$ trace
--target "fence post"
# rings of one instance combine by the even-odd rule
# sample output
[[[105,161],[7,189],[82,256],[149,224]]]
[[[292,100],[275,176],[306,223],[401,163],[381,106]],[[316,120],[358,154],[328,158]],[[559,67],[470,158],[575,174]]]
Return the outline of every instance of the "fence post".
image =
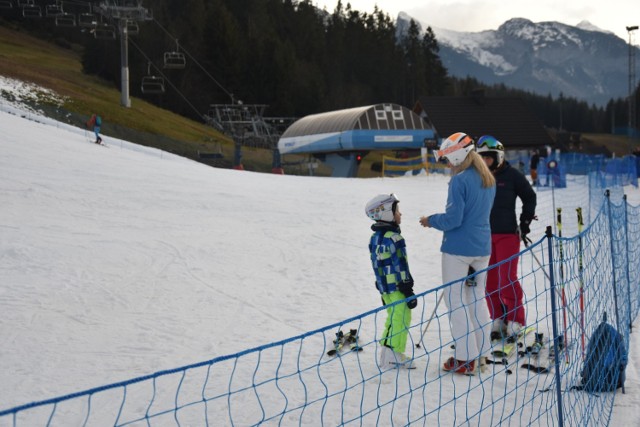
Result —
[[[624,212],[625,231],[626,259],[626,277],[628,292],[628,302],[629,328],[629,332],[632,333],[633,321],[632,315],[631,298],[630,273],[629,246],[628,221],[628,210],[627,195],[623,194],[623,199],[625,211]]]
[[[552,322],[553,337],[554,355],[560,355],[559,340],[559,330],[556,317],[556,293],[554,275],[554,267],[552,238],[553,236],[551,226],[546,226],[546,234],[548,245],[549,269],[549,276],[551,296]],[[560,373],[560,362],[558,357],[555,357],[554,363],[555,365],[555,375],[558,409],[558,423],[559,427],[563,427],[562,387]]]
[[[614,240],[614,228],[612,215],[611,208],[610,191],[608,188],[605,192],[605,196],[607,200],[608,220],[609,224],[610,244],[611,255],[612,263],[612,273],[613,287],[614,305],[616,321],[616,327],[619,332],[621,330],[620,325],[618,309],[617,285],[616,276],[616,260]]]

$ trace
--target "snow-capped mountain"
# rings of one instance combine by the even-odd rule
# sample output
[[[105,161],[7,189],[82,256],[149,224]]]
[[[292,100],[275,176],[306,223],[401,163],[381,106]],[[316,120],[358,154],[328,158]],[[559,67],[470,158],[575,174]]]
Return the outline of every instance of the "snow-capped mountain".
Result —
[[[440,47],[440,57],[451,76],[462,77],[470,76],[489,84],[502,83],[510,87],[526,90],[545,96],[550,94],[555,97],[561,95],[574,97],[603,107],[610,99],[625,98],[628,93],[628,43],[611,32],[600,29],[585,20],[576,27],[556,22],[534,22],[521,18],[514,18],[507,21],[497,29],[478,32],[461,32],[432,27]],[[398,15],[398,31],[404,33],[412,18],[404,12]],[[424,30],[429,24],[415,20]],[[636,58],[640,58],[640,49],[636,48]]]

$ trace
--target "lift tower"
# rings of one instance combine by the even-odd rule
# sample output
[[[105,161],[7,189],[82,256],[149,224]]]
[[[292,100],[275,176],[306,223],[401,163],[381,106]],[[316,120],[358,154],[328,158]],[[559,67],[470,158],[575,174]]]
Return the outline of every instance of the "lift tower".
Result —
[[[152,15],[149,10],[142,6],[142,0],[109,0],[100,2],[96,11],[106,18],[117,24],[120,36],[121,56],[121,106],[128,108],[131,106],[129,95],[129,78],[128,55],[128,36],[131,28],[137,28],[137,23],[143,21],[148,21],[153,19]]]
[[[629,37],[629,81],[628,104],[628,135],[630,139],[636,133],[636,107],[635,92],[636,88],[635,86],[636,74],[635,51],[636,49],[633,42],[633,32],[639,28],[637,25],[626,27]]]

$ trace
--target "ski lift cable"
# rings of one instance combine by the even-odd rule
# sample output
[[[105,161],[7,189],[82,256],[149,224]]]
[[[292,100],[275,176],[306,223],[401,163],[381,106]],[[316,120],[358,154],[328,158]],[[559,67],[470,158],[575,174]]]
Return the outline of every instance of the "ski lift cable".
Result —
[[[234,96],[232,92],[229,91],[220,83],[200,64],[184,47],[184,45],[179,45],[180,49],[189,57],[191,61],[197,65],[212,81],[221,89],[233,100]],[[153,17],[153,21],[172,39],[177,40],[175,37],[154,18]]]
[[[165,74],[163,74],[159,67],[156,66],[151,60],[144,52],[133,40],[129,39],[128,42],[136,48],[140,53],[147,61],[149,65],[153,67],[160,75],[180,96],[193,110],[196,114],[204,120],[205,116],[198,111],[198,110],[188,99],[183,93],[179,91],[177,87],[169,80]]]

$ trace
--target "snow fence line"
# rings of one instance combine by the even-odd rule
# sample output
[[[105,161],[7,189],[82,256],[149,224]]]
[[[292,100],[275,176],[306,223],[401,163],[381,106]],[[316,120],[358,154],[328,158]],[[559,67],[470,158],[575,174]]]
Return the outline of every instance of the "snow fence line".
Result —
[[[146,425],[341,425],[409,425],[416,422],[425,425],[497,425],[504,422],[525,425],[608,425],[617,392],[590,393],[571,389],[579,384],[589,338],[607,312],[610,323],[622,334],[628,352],[631,326],[640,308],[640,267],[636,261],[640,254],[640,208],[629,205],[619,186],[604,190],[607,179],[590,178],[588,198],[575,201],[588,207],[589,222],[573,237],[561,237],[548,226],[545,235],[519,253],[520,273],[517,280],[526,287],[525,304],[530,325],[542,336],[542,348],[537,358],[527,353],[532,333],[505,359],[484,367],[471,377],[442,371],[442,363],[454,354],[446,304],[435,305],[442,296],[465,288],[458,285],[464,278],[417,295],[418,308],[413,311],[406,354],[412,358],[415,369],[379,369],[380,338],[388,312],[404,300],[389,308],[382,307],[302,335],[195,364],[0,411],[0,427],[52,425],[78,426],[99,425],[131,426]],[[336,355],[328,355],[338,331],[359,330],[357,342],[345,344]],[[542,207],[557,212],[555,199],[545,199],[545,192],[538,192]],[[563,223],[569,223],[576,211],[563,206]],[[467,316],[473,316],[474,299],[463,310]],[[514,257],[487,269],[491,270],[515,261]],[[524,364],[541,369],[522,369]]]

